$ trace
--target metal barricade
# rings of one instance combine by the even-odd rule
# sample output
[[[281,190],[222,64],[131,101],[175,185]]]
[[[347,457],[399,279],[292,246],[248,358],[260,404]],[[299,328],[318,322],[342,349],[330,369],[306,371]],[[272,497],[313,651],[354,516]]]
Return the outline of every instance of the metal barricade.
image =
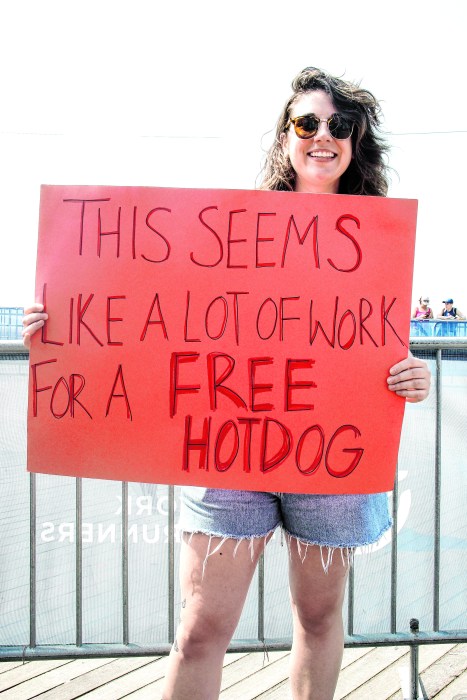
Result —
[[[413,339],[417,338],[438,337],[467,337],[467,321],[463,320],[439,320],[426,319],[424,320],[411,320],[410,325],[410,332]]]
[[[121,596],[121,638],[114,643],[91,643],[83,641],[83,485],[81,478],[75,478],[75,586],[75,640],[71,644],[38,643],[37,624],[38,589],[37,584],[37,475],[29,474],[29,637],[21,644],[0,644],[0,660],[120,656],[168,654],[174,639],[176,610],[175,596],[176,560],[174,487],[168,487],[167,526],[167,580],[166,641],[155,645],[136,643],[132,638],[129,611],[129,578],[131,574],[129,563],[129,538],[122,535],[120,580]],[[390,564],[390,623],[386,633],[362,633],[355,630],[355,609],[359,594],[355,579],[354,568],[350,570],[347,597],[345,645],[349,647],[407,645],[411,646],[412,688],[416,693],[419,645],[435,643],[455,643],[467,641],[467,628],[440,630],[441,524],[442,447],[443,365],[454,352],[457,358],[467,362],[467,338],[411,338],[411,350],[416,355],[431,359],[434,363],[435,421],[434,500],[432,596],[432,628],[420,631],[417,619],[407,619],[401,624],[398,619],[397,606],[399,576],[398,551],[399,544],[398,525],[399,486],[396,479],[392,500],[392,513],[393,519]],[[258,565],[256,638],[236,639],[230,645],[229,651],[246,652],[265,649],[278,650],[290,650],[291,638],[274,638],[266,634],[267,610],[265,603],[265,583],[267,571],[263,554]],[[0,343],[0,360],[27,359],[27,354],[19,342]],[[129,507],[128,484],[124,481],[121,485],[121,525],[123,534],[129,532]],[[0,616],[2,602],[0,589]]]
[[[9,341],[16,340],[21,338],[22,324],[22,320],[24,313],[23,307],[0,307],[0,340],[7,340]]]

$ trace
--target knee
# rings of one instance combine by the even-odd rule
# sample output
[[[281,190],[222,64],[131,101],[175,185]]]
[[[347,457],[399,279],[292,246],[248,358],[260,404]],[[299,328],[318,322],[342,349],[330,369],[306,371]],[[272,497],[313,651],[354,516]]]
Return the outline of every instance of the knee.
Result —
[[[181,622],[178,628],[174,645],[175,650],[182,654],[186,660],[191,659],[193,660],[202,658],[214,648],[220,652],[225,653],[233,633],[229,626],[225,625],[222,620],[205,618],[202,620],[197,618],[195,619],[189,619]]]
[[[325,636],[342,624],[342,607],[340,599],[335,600],[330,600],[317,605],[308,601],[304,604],[292,601],[294,620],[305,634],[316,637]]]

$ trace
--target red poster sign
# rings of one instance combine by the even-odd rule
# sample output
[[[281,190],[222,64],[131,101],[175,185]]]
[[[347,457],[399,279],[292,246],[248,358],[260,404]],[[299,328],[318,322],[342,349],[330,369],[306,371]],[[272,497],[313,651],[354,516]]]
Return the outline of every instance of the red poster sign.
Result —
[[[130,187],[76,187],[44,186],[41,196],[36,292],[49,314],[49,322],[32,343],[28,427],[28,469],[36,472],[122,480],[286,492],[349,493],[382,491],[392,489],[405,401],[387,390],[388,367],[407,356],[416,214],[416,201],[371,197],[337,196],[255,191],[192,190]]]

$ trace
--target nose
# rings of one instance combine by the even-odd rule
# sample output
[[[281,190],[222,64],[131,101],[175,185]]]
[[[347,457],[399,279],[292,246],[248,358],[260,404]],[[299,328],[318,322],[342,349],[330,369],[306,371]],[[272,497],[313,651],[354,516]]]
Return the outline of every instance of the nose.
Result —
[[[317,132],[315,135],[315,140],[326,139],[324,140],[329,140],[332,138],[327,120],[321,118],[318,128]]]

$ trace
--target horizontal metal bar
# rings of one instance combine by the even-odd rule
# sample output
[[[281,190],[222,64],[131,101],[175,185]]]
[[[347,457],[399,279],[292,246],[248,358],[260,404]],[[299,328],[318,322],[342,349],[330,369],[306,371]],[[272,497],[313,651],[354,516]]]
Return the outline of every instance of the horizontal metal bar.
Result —
[[[410,337],[410,349],[424,349],[428,350],[447,349],[467,349],[467,337],[426,337],[426,338]]]
[[[29,355],[29,350],[23,345],[22,341],[16,340],[0,340],[0,356],[4,354],[10,354]]]
[[[429,350],[444,349],[467,349],[467,337],[444,337],[410,337],[410,347],[413,349],[425,349]],[[29,355],[29,350],[23,344],[21,340],[0,340],[0,356],[4,354],[12,354]]]
[[[89,658],[146,656],[169,655],[172,645],[165,643],[159,645],[147,646],[132,644],[127,645],[126,644],[84,644],[78,647],[74,645],[38,645],[34,648],[27,646],[0,646],[0,661],[13,660],[55,659],[62,658]],[[409,646],[448,643],[467,643],[467,629],[451,632],[441,632],[420,633],[416,635],[405,633],[394,634],[354,635],[345,637],[345,645],[348,649],[352,647]],[[267,639],[263,640],[236,640],[228,647],[228,652],[245,653],[261,651],[266,647],[268,651],[289,651],[291,647],[291,639]]]

